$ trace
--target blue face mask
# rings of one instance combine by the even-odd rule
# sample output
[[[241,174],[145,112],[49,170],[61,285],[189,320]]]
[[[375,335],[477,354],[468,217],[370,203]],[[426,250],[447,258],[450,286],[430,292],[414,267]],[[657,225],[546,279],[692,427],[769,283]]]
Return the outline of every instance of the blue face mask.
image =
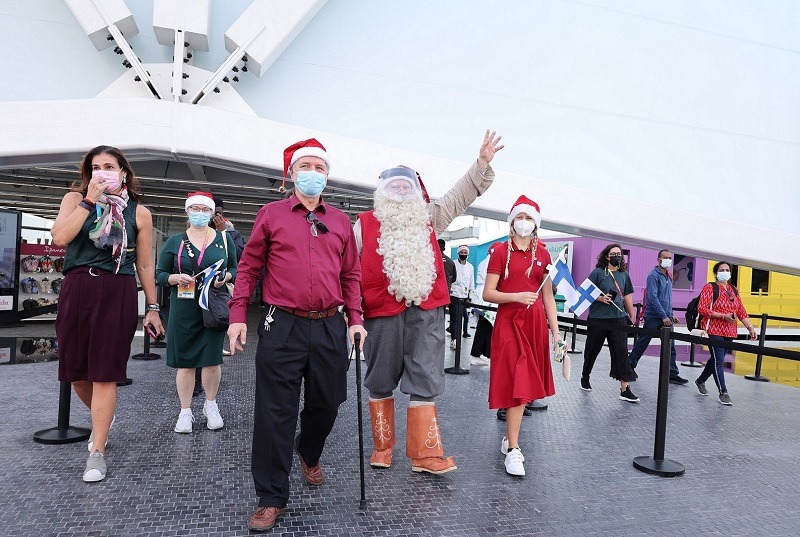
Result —
[[[322,192],[326,184],[326,176],[317,172],[311,171],[301,171],[296,173],[295,185],[301,193],[308,197],[316,197]]]
[[[196,212],[190,211],[189,214],[189,220],[192,225],[196,227],[202,227],[206,226],[209,222],[211,218],[211,213]]]

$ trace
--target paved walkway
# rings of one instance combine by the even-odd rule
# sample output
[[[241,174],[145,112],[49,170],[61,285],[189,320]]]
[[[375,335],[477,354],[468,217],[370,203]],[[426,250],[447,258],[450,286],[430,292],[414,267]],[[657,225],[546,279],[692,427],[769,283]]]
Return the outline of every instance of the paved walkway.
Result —
[[[549,408],[525,419],[521,439],[528,475],[522,479],[506,476],[498,446],[505,427],[487,407],[488,369],[475,367],[469,376],[447,376],[447,388],[439,403],[445,449],[458,462],[459,470],[441,477],[413,474],[404,455],[405,399],[398,396],[398,447],[393,468],[377,471],[366,467],[367,507],[360,510],[354,366],[350,372],[350,399],[343,405],[322,460],[326,474],[326,484],[315,489],[305,485],[296,460],[291,475],[291,500],[271,534],[301,536],[338,535],[514,536],[641,535],[797,536],[800,531],[798,476],[800,472],[800,389],[753,382],[729,374],[728,384],[734,407],[722,407],[714,397],[700,397],[693,386],[670,386],[666,456],[686,465],[685,476],[664,479],[639,472],[631,466],[634,456],[652,455],[656,405],[656,358],[643,358],[634,390],[643,400],[636,405],[618,401],[617,384],[606,376],[609,355],[604,351],[595,367],[592,393],[580,391],[578,382],[556,378],[557,395],[549,399]],[[173,373],[162,360],[130,362],[128,372],[134,384],[120,388],[117,418],[108,449],[109,474],[105,481],[88,485],[80,479],[87,454],[85,443],[46,446],[32,441],[33,432],[56,425],[58,388],[56,362],[0,365],[0,428],[0,535],[247,535],[246,521],[256,505],[249,468],[252,415],[255,341],[251,341],[244,355],[226,359],[219,402],[227,426],[220,431],[206,430],[199,397],[192,404],[198,420],[191,436],[172,432],[178,409]],[[0,329],[0,337],[52,337],[52,324],[34,324],[21,329]],[[89,426],[88,413],[73,395],[72,425]],[[578,377],[583,357],[573,354],[573,373]],[[699,371],[683,369],[682,375],[694,379]]]

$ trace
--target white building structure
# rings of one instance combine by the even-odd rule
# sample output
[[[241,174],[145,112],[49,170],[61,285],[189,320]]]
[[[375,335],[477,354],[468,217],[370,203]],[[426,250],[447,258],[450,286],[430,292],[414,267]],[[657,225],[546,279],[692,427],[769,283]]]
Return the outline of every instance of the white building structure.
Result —
[[[507,145],[494,161],[498,181],[470,210],[474,214],[502,219],[521,192],[540,202],[546,228],[732,261],[765,269],[800,274],[800,3],[789,0],[758,2],[739,0],[540,0],[531,2],[335,0],[8,0],[0,3],[0,205],[52,217],[83,152],[100,143],[119,146],[134,161],[162,229],[179,220],[184,192],[201,188],[221,192],[244,226],[264,201],[276,198],[284,147],[300,139],[318,137],[332,156],[333,198],[354,214],[369,206],[369,193],[380,170],[402,163],[419,170],[432,196],[442,195],[476,155],[485,128],[501,132]]]

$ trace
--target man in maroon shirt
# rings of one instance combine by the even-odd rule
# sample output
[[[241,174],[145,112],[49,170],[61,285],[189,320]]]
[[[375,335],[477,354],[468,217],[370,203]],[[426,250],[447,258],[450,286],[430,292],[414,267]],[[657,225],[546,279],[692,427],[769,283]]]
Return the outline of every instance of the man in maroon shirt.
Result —
[[[358,252],[349,216],[325,203],[321,196],[330,169],[328,153],[316,139],[309,139],[292,145],[284,151],[284,179],[289,174],[296,187],[289,198],[263,205],[256,218],[252,233],[240,260],[231,308],[229,334],[231,354],[243,349],[247,336],[246,312],[253,291],[265,268],[262,295],[266,305],[258,330],[259,340],[256,356],[256,383],[252,459],[252,471],[259,507],[249,520],[248,527],[256,532],[271,529],[288,502],[293,447],[299,455],[304,478],[311,485],[320,486],[323,481],[320,457],[337,415],[339,405],[346,400],[346,373],[348,364],[346,344],[347,326],[338,308],[343,307],[348,319],[350,340],[359,332],[363,343],[366,333],[363,327],[360,291],[361,270]],[[298,415],[301,381],[305,381],[303,410],[300,414],[300,435],[293,439]]]

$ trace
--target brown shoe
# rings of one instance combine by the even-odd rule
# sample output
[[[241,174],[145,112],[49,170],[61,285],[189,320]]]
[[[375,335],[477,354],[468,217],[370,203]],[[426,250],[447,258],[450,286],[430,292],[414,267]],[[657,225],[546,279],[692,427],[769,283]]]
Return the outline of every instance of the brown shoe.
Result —
[[[324,478],[320,463],[312,467],[308,466],[298,451],[298,456],[301,462],[303,476],[308,484],[315,486],[323,485]]]
[[[250,518],[248,522],[248,528],[252,531],[260,532],[269,530],[274,526],[277,519],[285,510],[285,508],[271,507],[259,507]]]
[[[391,466],[393,455],[393,449],[391,448],[380,450],[374,449],[370,457],[369,462],[370,466],[376,468],[388,468]]]
[[[442,474],[458,469],[452,457],[443,458],[441,457],[428,457],[430,458],[412,459],[412,471],[417,472],[426,472],[434,474]]]

